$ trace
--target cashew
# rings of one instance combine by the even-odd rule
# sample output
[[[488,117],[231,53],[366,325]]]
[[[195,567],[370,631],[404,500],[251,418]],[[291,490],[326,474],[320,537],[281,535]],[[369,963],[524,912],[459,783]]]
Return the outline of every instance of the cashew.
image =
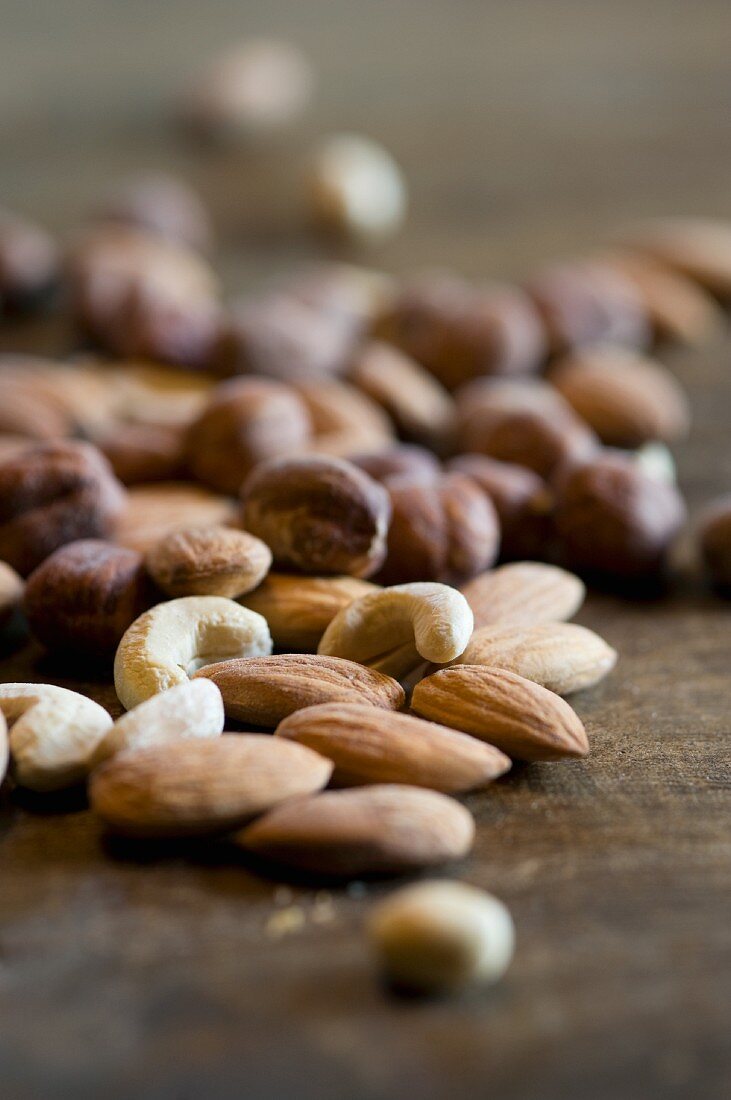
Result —
[[[444,584],[427,582],[416,582],[382,589],[354,601],[337,614],[324,633],[318,650],[320,654],[342,657],[362,663],[398,679],[411,671],[424,660],[439,664],[447,663],[461,654],[469,642],[473,628],[473,615],[465,598],[456,590]]]
[[[154,695],[186,681],[198,670],[208,664],[243,657],[269,655],[273,647],[267,621],[260,615],[225,597],[211,596],[190,596],[159,604],[144,613],[130,626],[121,641],[115,657],[114,677],[117,694],[124,707],[129,710]]]
[[[9,745],[15,779],[19,785],[38,791],[56,790],[80,782],[90,770],[94,753],[102,739],[112,725],[112,718],[100,705],[80,694],[54,685],[11,683],[0,685],[0,709],[11,727]]]
[[[202,679],[183,683],[155,695],[120,717],[101,741],[94,756],[95,765],[125,749],[146,747],[169,741],[215,738],[222,733],[224,725],[224,709],[220,690],[212,680]]]

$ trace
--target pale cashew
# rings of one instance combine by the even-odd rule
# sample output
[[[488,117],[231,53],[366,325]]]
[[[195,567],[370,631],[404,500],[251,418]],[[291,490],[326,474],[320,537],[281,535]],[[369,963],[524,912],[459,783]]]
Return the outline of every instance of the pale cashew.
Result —
[[[10,726],[9,745],[15,779],[19,785],[38,791],[56,790],[82,781],[90,770],[94,754],[100,742],[112,725],[112,718],[104,708],[81,694],[54,685],[11,683],[0,685],[0,709]]]
[[[463,652],[469,642],[473,628],[473,614],[465,598],[455,589],[440,583],[418,582],[384,588],[354,601],[337,614],[324,633],[318,650],[320,654],[341,657],[362,663],[398,679],[411,671],[424,660],[441,665],[453,660]]]
[[[123,750],[146,747],[164,742],[193,739],[210,739],[220,735],[224,727],[224,708],[220,690],[212,680],[201,679],[184,683],[155,695],[120,717],[107,733],[99,745],[94,757],[95,765]]]
[[[187,681],[196,671],[208,664],[243,657],[269,655],[273,648],[267,621],[262,616],[225,597],[211,596],[190,596],[159,604],[144,613],[129,627],[118,647],[114,664],[114,677],[117,694],[125,709],[131,709],[152,696]]]

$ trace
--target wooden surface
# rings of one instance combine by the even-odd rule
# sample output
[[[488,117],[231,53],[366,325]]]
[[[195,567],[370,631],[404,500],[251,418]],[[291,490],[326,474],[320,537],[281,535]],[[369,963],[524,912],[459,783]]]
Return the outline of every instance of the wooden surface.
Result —
[[[580,616],[621,651],[620,665],[605,686],[575,699],[593,742],[587,761],[519,768],[488,793],[467,800],[479,823],[475,852],[455,873],[503,897],[514,914],[519,938],[514,965],[498,989],[446,1002],[408,1002],[388,996],[376,982],[359,928],[369,903],[388,888],[381,884],[323,895],[298,883],[288,893],[215,855],[106,848],[83,805],[36,803],[5,792],[0,804],[0,1093],[7,1100],[315,1098],[482,1097],[552,1100],[729,1096],[730,925],[729,700],[730,610],[689,578],[662,600],[641,604],[595,595]],[[221,258],[231,289],[249,286],[316,252],[290,204],[299,156],[311,136],[332,128],[359,128],[384,140],[405,166],[414,197],[409,227],[371,261],[398,270],[439,262],[479,275],[521,273],[538,262],[591,247],[615,227],[649,213],[730,213],[728,0],[692,4],[666,0],[470,2],[464,0],[214,3],[160,0],[155,4],[4,0],[0,7],[0,197],[67,233],[105,183],[136,167],[169,166],[187,174],[211,201],[228,244]],[[208,48],[249,31],[289,34],[308,49],[321,70],[316,111],[289,146],[269,151],[258,161],[186,149],[167,125],[168,104],[187,72]],[[731,446],[728,439],[731,341],[706,353],[673,357],[679,374],[691,389],[696,419],[693,436],[678,452],[682,481],[693,504],[731,485]],[[78,682],[30,649],[1,663],[1,679],[54,678],[111,702],[108,686]],[[57,333],[24,326],[2,334],[2,347],[60,346]],[[302,927],[275,936],[292,905]]]

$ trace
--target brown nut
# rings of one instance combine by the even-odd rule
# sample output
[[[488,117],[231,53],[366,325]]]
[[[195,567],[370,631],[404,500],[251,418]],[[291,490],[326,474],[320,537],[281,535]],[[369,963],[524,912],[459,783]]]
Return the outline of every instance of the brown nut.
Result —
[[[357,134],[343,133],[331,136],[321,142],[312,157],[309,169],[309,209],[314,224],[326,233],[366,241],[386,238],[398,230],[405,218],[408,201],[406,184],[398,165],[389,152],[380,144]]]
[[[294,274],[285,284],[285,291],[307,305],[344,321],[352,326],[354,332],[361,334],[366,326],[384,306],[393,292],[394,278],[379,271],[347,263],[330,261],[312,264]]]
[[[134,620],[154,602],[154,591],[145,571],[141,555],[134,551],[101,540],[84,539],[63,546],[50,555],[28,578],[23,606],[31,631],[48,649],[104,656],[113,653],[126,630]]]
[[[148,572],[158,586],[169,596],[212,595],[235,598],[256,588],[268,572],[272,559],[271,551],[263,542],[246,532],[220,526],[185,528],[165,536],[146,553],[145,562]]]
[[[98,206],[94,213],[97,221],[138,228],[175,242],[180,242],[196,251],[207,252],[212,245],[213,229],[208,211],[195,191],[182,180],[167,174],[156,172],[123,180]]]
[[[0,463],[0,557],[26,576],[56,549],[79,538],[102,538],[110,534],[126,503],[124,489],[113,475],[107,461],[95,447],[82,442],[59,442],[32,446],[8,457]]]
[[[110,425],[96,436],[95,442],[110,464],[114,473],[123,484],[128,486],[153,482],[174,480],[183,473],[183,430],[176,426],[117,422]]]
[[[213,493],[199,486],[176,482],[162,482],[158,484],[136,486],[129,491],[125,508],[115,527],[115,541],[123,545],[145,553],[165,535],[189,526],[223,525],[236,520],[236,507],[230,499]]]
[[[205,484],[222,493],[237,495],[246,476],[252,468],[262,461],[304,449],[310,438],[310,422],[306,409],[297,394],[281,383],[269,379],[252,378],[231,380],[216,387],[206,408],[190,427],[186,437],[186,455],[192,474]]]
[[[692,279],[723,300],[731,299],[731,228],[727,223],[708,219],[688,217],[661,218],[639,227],[632,233],[626,234],[625,241],[631,248]]]
[[[0,209],[0,314],[4,312],[11,313],[30,309],[42,301],[55,282],[58,274],[58,253],[55,245],[47,233],[37,225],[9,211]]]
[[[556,488],[555,525],[563,558],[573,569],[627,578],[641,578],[661,573],[666,563],[669,550],[685,519],[685,509],[682,498],[674,486],[646,474],[632,458],[608,452],[568,472]]]
[[[689,407],[685,394],[675,379],[662,364],[624,349],[602,348],[581,351],[557,362],[551,372],[551,382],[576,412],[597,434],[603,443],[610,446],[634,448],[651,441],[673,442],[685,435],[689,426]]]
[[[331,381],[297,383],[294,387],[308,409],[313,429],[313,438],[309,449],[316,453],[348,458],[353,454],[365,451],[380,451],[393,446],[396,440],[393,425],[384,410],[365,394],[347,383]]]
[[[731,587],[731,495],[726,495],[713,501],[704,509],[698,522],[698,539],[702,558],[714,584],[723,589]]]
[[[356,467],[343,460],[321,456],[276,459],[261,464],[249,475],[242,490],[244,527],[269,545],[277,565],[309,573],[331,573],[365,577],[375,572],[385,559],[386,539],[391,510],[387,491]]]
[[[309,577],[300,575],[269,573],[259,587],[243,596],[239,602],[260,614],[267,620],[275,647],[286,652],[298,651],[314,653],[326,628],[339,612],[355,600],[377,590],[376,586],[367,581],[348,576]]]
[[[379,583],[390,585],[416,581],[439,581],[449,584],[464,580],[487,569],[497,558],[500,536],[497,515],[492,503],[474,482],[461,473],[447,473],[430,482],[407,479],[392,479],[388,485],[391,500],[392,516],[388,534],[386,562],[378,576]]]
[[[15,570],[5,562],[0,561],[0,627],[4,626],[12,616],[22,600],[24,591],[24,582]]]
[[[74,425],[68,411],[33,378],[21,379],[0,374],[0,434],[22,436],[38,440],[62,439],[73,434]]]
[[[414,444],[401,444],[387,449],[351,455],[349,460],[377,481],[387,485],[391,478],[407,477],[411,480],[422,480],[426,482],[437,480],[441,472],[441,466],[435,455],[430,451]]]
[[[534,561],[522,561],[507,564],[479,575],[463,586],[462,591],[473,612],[476,630],[488,626],[506,627],[556,622],[570,619],[582,605],[586,592],[584,583],[576,576],[556,566]]]

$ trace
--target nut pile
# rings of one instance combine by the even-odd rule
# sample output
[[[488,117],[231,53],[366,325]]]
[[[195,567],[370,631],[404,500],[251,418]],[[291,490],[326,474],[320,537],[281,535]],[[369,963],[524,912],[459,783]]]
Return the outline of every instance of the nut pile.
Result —
[[[87,352],[60,359],[0,354],[0,629],[23,615],[33,637],[50,652],[108,667],[125,714],[116,720],[92,699],[51,684],[0,683],[0,775],[38,792],[87,782],[92,812],[114,833],[139,838],[221,837],[255,864],[349,879],[430,869],[464,857],[473,845],[475,821],[456,795],[487,787],[519,761],[571,761],[590,751],[582,720],[564,696],[593,687],[611,672],[618,655],[606,641],[570,620],[584,601],[584,581],[652,583],[665,576],[686,513],[668,448],[689,430],[688,402],[679,383],[654,354],[667,343],[702,343],[717,334],[731,289],[731,230],[688,218],[649,225],[610,252],[549,267],[517,285],[479,285],[443,271],[401,280],[346,264],[320,264],[252,297],[226,304],[210,260],[212,222],[201,200],[179,181],[158,175],[127,182],[99,204],[67,253],[39,228],[9,213],[0,216],[0,307],[5,314],[47,307],[68,311]],[[409,888],[380,905],[369,932],[390,978],[424,990],[498,978],[512,955],[513,925],[500,903],[467,887],[439,881]],[[215,141],[259,135],[296,117],[311,93],[311,74],[302,57],[276,43],[257,43],[204,72],[180,113],[188,129]],[[324,145],[311,178],[313,210],[321,222],[370,237],[391,231],[403,214],[406,192],[389,155],[361,139],[342,136]],[[715,582],[731,586],[731,502],[726,498],[703,517],[701,553]]]

